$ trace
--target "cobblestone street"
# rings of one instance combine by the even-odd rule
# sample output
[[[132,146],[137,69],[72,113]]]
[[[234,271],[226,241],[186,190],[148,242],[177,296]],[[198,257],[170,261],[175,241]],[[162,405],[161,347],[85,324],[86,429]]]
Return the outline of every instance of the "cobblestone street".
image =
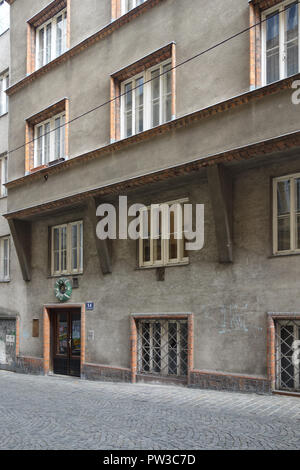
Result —
[[[0,449],[164,449],[168,450],[205,449],[300,449],[300,400],[294,397],[268,396],[197,390],[171,386],[116,384],[85,381],[61,377],[49,377],[22,375],[0,371]]]

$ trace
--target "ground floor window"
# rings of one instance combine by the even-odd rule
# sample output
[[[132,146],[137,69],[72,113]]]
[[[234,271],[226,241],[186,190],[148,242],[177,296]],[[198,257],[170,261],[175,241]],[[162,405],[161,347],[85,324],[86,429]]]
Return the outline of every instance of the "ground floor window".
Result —
[[[7,281],[8,281],[10,277],[9,254],[9,237],[4,237],[0,238],[0,282]]]
[[[187,376],[188,368],[188,324],[187,320],[158,319],[152,320],[145,319],[137,321],[138,343],[138,373],[165,376]]]
[[[281,320],[276,323],[276,387],[279,390],[294,391],[300,391],[300,367],[299,363],[300,355],[300,320],[287,319],[287,320]]]

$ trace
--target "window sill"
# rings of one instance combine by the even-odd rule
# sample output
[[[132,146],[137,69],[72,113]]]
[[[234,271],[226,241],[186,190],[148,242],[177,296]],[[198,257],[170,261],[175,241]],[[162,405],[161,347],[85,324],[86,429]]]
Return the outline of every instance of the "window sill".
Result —
[[[6,113],[0,114],[0,118],[4,117],[4,116],[8,115],[8,111],[4,112]]]
[[[188,266],[190,263],[190,261],[185,261],[187,262],[178,263],[163,265],[144,266],[137,267],[134,269],[138,271],[141,270],[148,270],[160,268],[164,268],[179,267]]]
[[[298,252],[293,252],[283,253],[273,254],[268,257],[270,259],[283,257],[298,256],[300,255],[300,251]]]
[[[8,196],[6,195],[0,195],[0,200],[7,199]]]
[[[11,279],[1,280],[0,278],[0,284],[5,284],[11,282]]]
[[[56,279],[64,277],[70,278],[71,277],[75,277],[82,276],[83,274],[83,272],[80,273],[66,274],[61,273],[63,274],[54,274],[56,275],[52,274],[47,276],[47,279]]]

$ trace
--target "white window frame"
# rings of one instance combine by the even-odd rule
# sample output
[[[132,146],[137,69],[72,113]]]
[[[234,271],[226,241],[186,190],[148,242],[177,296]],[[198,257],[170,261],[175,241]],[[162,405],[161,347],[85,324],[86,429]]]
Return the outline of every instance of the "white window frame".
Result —
[[[5,185],[7,183],[8,177],[8,159],[7,155],[5,155],[0,158],[0,197],[6,197],[7,195],[7,189]]]
[[[34,126],[34,168],[38,167],[42,165],[46,165],[50,162],[52,162],[61,158],[66,158],[66,120],[65,111],[64,111],[46,120],[39,123]],[[60,133],[60,156],[56,156],[56,137],[58,130]],[[49,158],[47,161],[45,154],[45,140],[49,138]],[[39,150],[40,142],[42,147],[42,157],[40,162],[39,160]],[[60,117],[60,127],[55,125],[55,121]],[[41,137],[38,136],[38,132],[40,127],[42,127],[42,132]],[[45,132],[45,126],[49,124],[49,131]]]
[[[8,112],[8,96],[5,92],[5,91],[9,86],[9,73],[8,71],[0,75],[0,117]]]
[[[4,26],[1,27],[1,18],[0,21],[0,36],[6,32],[9,29],[10,25],[10,5],[8,5],[8,3],[3,0],[0,0],[0,17],[1,15],[1,11],[2,9],[2,14],[3,16],[3,11],[5,12],[4,17],[4,23],[3,21]]]
[[[162,205],[172,206],[174,204],[178,204],[183,205],[184,203],[188,203],[188,198],[166,202],[158,204],[153,204],[140,211],[140,233],[143,234],[143,214],[147,211],[151,210],[150,223],[150,238],[150,261],[143,261],[144,249],[144,239],[140,236],[138,241],[139,245],[139,253],[138,257],[139,261],[139,267],[141,268],[165,266],[169,266],[181,264],[189,264],[189,257],[184,257],[184,243],[185,243],[183,222],[181,217],[178,217],[177,222],[177,231],[182,233],[182,238],[177,240],[177,258],[170,259],[169,254],[169,244],[170,240],[166,238],[168,224],[167,221],[168,214],[166,210],[163,210],[162,217],[162,224],[161,231],[162,229],[161,246],[161,260],[154,260],[154,241],[153,218],[152,214],[155,209]],[[183,216],[183,208],[182,210],[182,218]]]
[[[274,6],[263,12],[261,16],[262,24],[262,45],[261,60],[262,64],[261,73],[262,85],[267,85],[267,75],[266,46],[266,36],[267,22],[266,20],[267,16],[280,10],[279,19],[279,80],[286,78],[285,67],[285,15],[283,14],[287,6],[295,4],[296,2],[291,0],[287,0],[283,2]],[[298,4],[298,25],[299,30],[298,39],[298,73],[300,68],[300,4]]]
[[[0,282],[6,282],[10,280],[10,239],[9,235],[4,237],[0,237]],[[4,249],[5,245],[5,241],[7,244],[7,251],[6,255],[7,267],[7,271],[5,274],[5,268],[4,270],[5,262],[5,251]]]
[[[160,96],[159,100],[160,104],[160,110],[159,125],[167,122],[164,115],[164,103],[163,80],[166,74],[163,74],[163,68],[168,65],[172,66],[171,58],[164,61],[126,80],[121,83],[121,99],[120,114],[121,134],[121,138],[127,138],[125,131],[125,88],[127,84],[132,83],[132,98],[133,102],[132,109],[133,110],[132,117],[132,123],[133,129],[132,136],[149,129],[152,128],[152,115],[151,84],[152,86],[151,76],[152,72],[159,69],[160,87]],[[143,131],[135,131],[136,114],[135,99],[135,81],[143,77],[143,92],[144,96],[143,109]],[[170,120],[174,118],[172,115],[172,108]],[[172,100],[172,86],[170,94]]]
[[[83,220],[59,225],[51,227],[51,273],[53,276],[80,274],[83,272]],[[66,229],[66,268],[65,270],[54,270],[54,230],[57,229],[59,230],[59,265],[61,268],[61,236],[60,236],[62,227]],[[72,268],[72,241],[71,237],[72,233],[72,227],[77,225],[77,229],[81,235],[81,244],[78,236],[77,243],[78,267],[75,269]],[[81,257],[81,264],[80,266],[79,259],[79,254]]]
[[[36,55],[35,59],[36,65],[36,70],[42,67],[60,55],[67,51],[67,7],[37,28],[36,29]],[[64,25],[62,41],[62,50],[60,54],[57,54],[57,21],[60,16],[62,16],[62,20]],[[47,62],[47,28],[50,24],[51,32],[51,51],[50,58]],[[42,65],[40,62],[40,52],[41,48],[40,39],[40,30],[44,30],[43,58]]]
[[[296,217],[297,213],[296,208],[296,193],[295,180],[300,178],[300,173],[274,178],[273,181],[273,254],[279,254],[300,253],[300,249],[296,248],[297,229],[296,222]],[[278,211],[277,188],[277,183],[281,181],[286,181],[290,180],[290,250],[278,250]]]
[[[148,0],[132,0],[132,7],[130,8],[128,8],[128,3],[130,0],[125,0],[121,0],[121,9],[122,15],[123,15],[135,8],[143,3],[144,3]]]

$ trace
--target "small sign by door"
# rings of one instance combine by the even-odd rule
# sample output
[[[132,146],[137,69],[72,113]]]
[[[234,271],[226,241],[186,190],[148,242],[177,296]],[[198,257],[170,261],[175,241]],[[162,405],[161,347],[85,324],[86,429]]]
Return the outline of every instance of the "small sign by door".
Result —
[[[86,310],[90,311],[94,310],[94,302],[86,302]]]

